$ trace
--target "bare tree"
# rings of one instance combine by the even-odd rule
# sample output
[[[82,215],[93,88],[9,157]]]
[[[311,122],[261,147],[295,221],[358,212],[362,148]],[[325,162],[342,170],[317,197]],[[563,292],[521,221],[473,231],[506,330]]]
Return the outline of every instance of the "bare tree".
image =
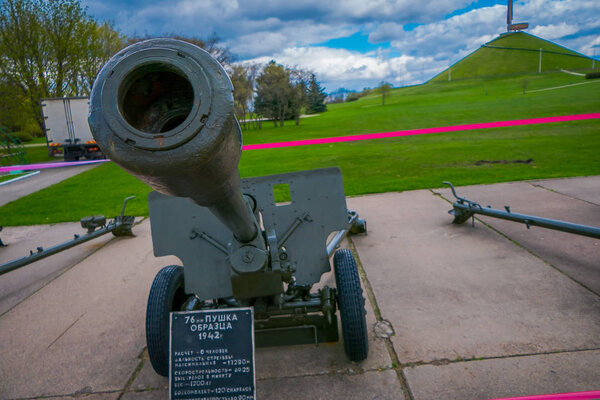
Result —
[[[291,109],[296,125],[299,125],[301,113],[306,109],[308,102],[308,89],[307,84],[314,75],[310,71],[294,68],[290,70],[290,78],[293,88],[291,95]]]
[[[227,47],[220,45],[220,39],[216,33],[212,33],[206,40],[195,36],[184,36],[179,34],[171,33],[158,36],[184,41],[195,45],[205,50],[224,66],[228,66],[235,61],[235,57]],[[144,36],[135,36],[127,38],[127,45],[131,44],[157,37],[157,36],[146,35]]]
[[[253,89],[247,68],[241,65],[236,65],[231,67],[230,75],[234,88],[234,94],[233,92],[235,110],[238,120],[240,120],[243,128],[246,129],[246,121],[248,118],[248,106],[253,96]]]

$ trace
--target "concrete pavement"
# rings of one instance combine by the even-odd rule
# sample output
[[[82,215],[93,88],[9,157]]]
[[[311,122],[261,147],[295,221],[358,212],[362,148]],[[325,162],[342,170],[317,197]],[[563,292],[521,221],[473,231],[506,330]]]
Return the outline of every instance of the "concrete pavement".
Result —
[[[61,274],[73,267],[114,238],[112,234],[109,234],[62,252],[58,255],[45,258],[26,267],[11,272],[0,277],[0,316],[4,314],[25,299],[51,282]],[[0,249],[0,263],[22,258],[28,255],[31,251],[35,251],[38,246],[49,248],[72,239],[74,234],[82,234],[86,232],[78,222],[19,227],[5,227],[1,233],[2,240],[8,246]]]
[[[458,226],[451,224],[449,190],[438,189],[348,198],[348,205],[368,220],[369,235],[353,237],[348,245],[358,252],[367,301],[370,348],[369,359],[357,364],[346,360],[342,343],[257,349],[256,369],[258,399],[332,399],[480,399],[600,389],[600,240],[534,228],[528,231],[523,225],[488,219]],[[92,248],[82,248],[61,267],[32,265],[0,277],[0,399],[50,398],[129,399],[167,399],[167,380],[154,374],[145,351],[144,318],[148,290],[156,272],[165,265],[179,262],[175,257],[156,259],[153,255],[148,220],[135,227],[136,238],[109,238]],[[600,177],[459,187],[459,195],[499,208],[508,203],[517,212],[600,226]],[[41,239],[16,228],[8,243],[27,248]],[[390,321],[395,333],[390,339],[376,337],[373,328],[381,320]],[[326,274],[321,282],[332,284],[332,274]],[[0,262],[6,262],[4,249],[0,249]],[[18,297],[21,287],[29,293]]]

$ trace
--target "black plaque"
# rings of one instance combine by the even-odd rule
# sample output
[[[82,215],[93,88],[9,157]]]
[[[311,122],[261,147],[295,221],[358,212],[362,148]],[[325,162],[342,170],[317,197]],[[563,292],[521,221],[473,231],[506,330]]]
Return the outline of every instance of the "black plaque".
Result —
[[[254,348],[253,313],[252,308],[230,308],[226,309],[171,313],[170,358],[170,386],[169,395],[171,399],[255,400]]]

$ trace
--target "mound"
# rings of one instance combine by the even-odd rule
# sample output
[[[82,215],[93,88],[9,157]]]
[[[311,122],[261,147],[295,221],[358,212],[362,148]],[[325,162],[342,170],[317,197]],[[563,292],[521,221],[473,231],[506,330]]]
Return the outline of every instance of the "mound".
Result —
[[[447,69],[430,80],[433,81],[447,81],[450,73],[452,80],[481,77],[505,76],[535,73],[539,72],[540,48],[541,50],[541,72],[557,71],[562,69],[573,70],[588,69],[592,67],[592,59],[554,43],[524,32],[516,32],[514,33],[506,33],[483,45],[477,50],[456,63],[450,67],[451,72]]]

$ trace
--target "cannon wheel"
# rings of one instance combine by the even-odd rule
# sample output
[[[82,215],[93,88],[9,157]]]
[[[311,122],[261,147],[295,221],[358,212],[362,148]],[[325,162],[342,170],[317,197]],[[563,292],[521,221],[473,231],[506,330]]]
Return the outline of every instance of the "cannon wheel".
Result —
[[[350,250],[346,249],[342,249],[335,252],[334,259],[334,270],[337,290],[345,352],[352,361],[362,361],[367,357],[368,351],[368,340],[366,320],[365,300],[363,296],[358,270],[355,260]]]
[[[149,358],[154,369],[159,375],[168,376],[169,368],[169,345],[170,311],[180,311],[182,306],[189,296],[184,292],[184,276],[183,267],[179,266],[171,265],[160,270],[156,276],[151,287],[148,300],[146,316],[146,335]]]

